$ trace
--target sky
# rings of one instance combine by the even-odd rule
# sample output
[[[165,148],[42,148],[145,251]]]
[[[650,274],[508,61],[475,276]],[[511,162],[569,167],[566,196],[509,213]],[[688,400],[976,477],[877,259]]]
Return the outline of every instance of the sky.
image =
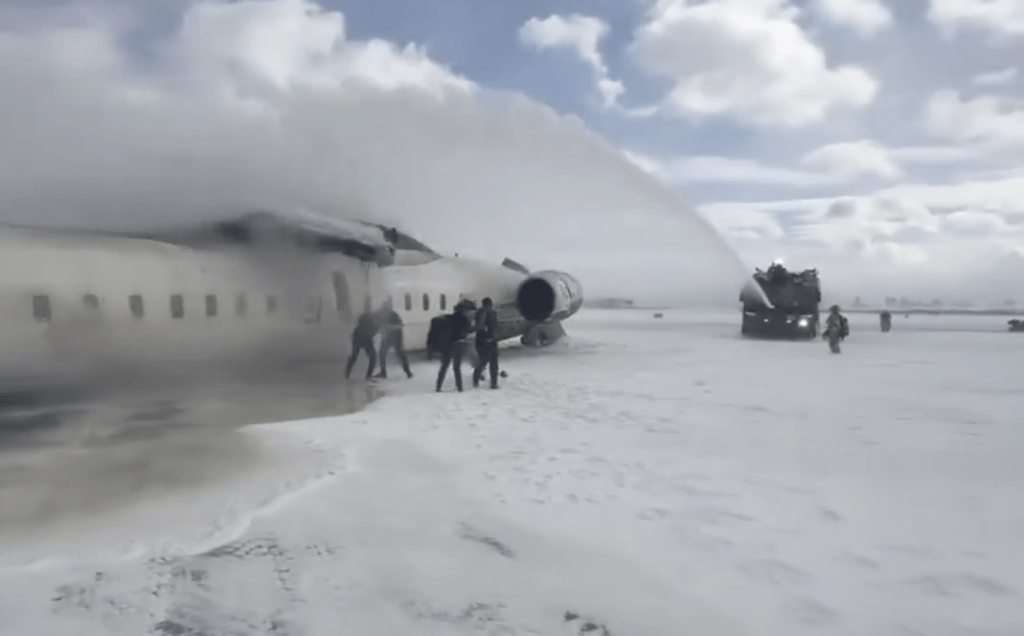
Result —
[[[827,295],[938,297],[987,303],[1024,298],[1024,67],[1024,4],[1014,0],[519,0],[514,3],[414,0],[252,0],[230,3],[142,0],[84,3],[7,0],[0,9],[0,131],[5,137],[0,197],[7,218],[111,225],[177,221],[242,204],[354,209],[360,216],[397,222],[439,249],[573,271],[595,293],[703,298],[735,272],[781,259],[792,268],[818,267]]]

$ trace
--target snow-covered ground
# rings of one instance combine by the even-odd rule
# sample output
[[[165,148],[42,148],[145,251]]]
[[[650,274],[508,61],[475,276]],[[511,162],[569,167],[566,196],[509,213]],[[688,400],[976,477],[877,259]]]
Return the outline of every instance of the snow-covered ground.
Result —
[[[249,459],[244,470],[223,471],[133,504],[77,517],[5,539],[0,577],[0,615],[5,635],[246,635],[579,634],[627,636],[692,635],[1008,636],[1024,634],[1024,397],[1020,372],[1024,335],[1006,332],[1003,318],[895,317],[892,333],[880,334],[874,316],[851,316],[852,334],[837,357],[821,342],[769,342],[738,339],[738,316],[667,311],[663,320],[641,310],[586,310],[567,324],[572,339],[546,351],[504,350],[503,366],[510,374],[500,391],[481,390],[433,394],[434,365],[420,363],[415,380],[389,380],[390,396],[351,416],[249,427],[235,434]]]

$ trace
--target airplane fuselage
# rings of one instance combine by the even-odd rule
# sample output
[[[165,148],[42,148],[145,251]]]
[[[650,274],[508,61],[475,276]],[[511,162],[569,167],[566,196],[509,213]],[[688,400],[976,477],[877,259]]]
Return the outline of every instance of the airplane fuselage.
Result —
[[[424,350],[431,318],[450,311],[460,298],[492,297],[499,312],[501,339],[525,335],[534,326],[561,320],[575,312],[583,299],[577,282],[562,273],[546,272],[531,276],[509,268],[460,258],[431,257],[412,264],[381,265],[341,252],[312,250],[288,244],[254,246],[243,243],[190,246],[143,238],[4,227],[0,241],[0,392],[58,384],[90,383],[103,379],[152,377],[179,378],[215,368],[344,359],[350,352],[350,337],[355,321],[368,301],[375,309],[388,297],[403,320],[406,349]],[[523,283],[530,279],[541,281],[538,291]]]

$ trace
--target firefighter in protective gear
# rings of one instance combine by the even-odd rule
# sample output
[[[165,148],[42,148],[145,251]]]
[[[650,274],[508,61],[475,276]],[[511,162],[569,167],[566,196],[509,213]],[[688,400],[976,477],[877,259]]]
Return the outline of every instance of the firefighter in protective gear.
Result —
[[[837,354],[841,352],[840,343],[849,333],[848,322],[846,317],[841,314],[838,305],[833,305],[830,309],[830,313],[826,321],[825,329],[823,335],[823,339],[827,340],[831,351]]]
[[[393,308],[390,300],[382,305],[379,315],[379,323],[381,327],[382,333],[379,355],[380,372],[375,377],[380,378],[387,378],[386,363],[387,354],[393,347],[407,377],[411,379],[413,375],[410,369],[408,359],[404,350],[403,335],[403,322],[401,317]]]
[[[491,389],[498,389],[498,344],[496,336],[497,332],[497,315],[490,298],[483,298],[480,309],[476,312],[475,327],[475,344],[478,360],[473,376],[473,384],[474,388],[478,387],[485,368],[489,366],[490,384]]]

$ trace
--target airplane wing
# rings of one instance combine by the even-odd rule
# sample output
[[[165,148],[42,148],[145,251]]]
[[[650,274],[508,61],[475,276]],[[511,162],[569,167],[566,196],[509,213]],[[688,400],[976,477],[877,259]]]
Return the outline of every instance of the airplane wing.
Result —
[[[381,266],[394,264],[395,246],[387,230],[377,225],[318,214],[303,210],[293,210],[282,212],[258,210],[225,220],[201,223],[174,229],[141,232],[122,235],[194,247],[219,243],[272,243],[284,239],[306,248],[323,252],[340,252],[361,260],[374,262]]]

